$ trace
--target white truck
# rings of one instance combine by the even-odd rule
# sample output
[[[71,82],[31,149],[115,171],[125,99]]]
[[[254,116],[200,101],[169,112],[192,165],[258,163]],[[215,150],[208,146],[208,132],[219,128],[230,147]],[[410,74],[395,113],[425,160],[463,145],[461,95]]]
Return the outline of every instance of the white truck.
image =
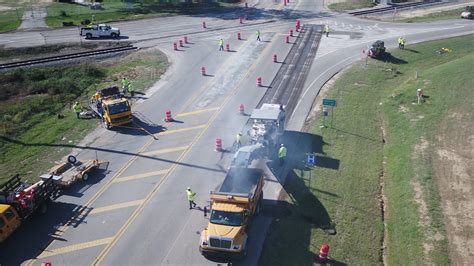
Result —
[[[99,24],[97,25],[88,26],[81,28],[80,35],[85,36],[87,40],[88,39],[96,37],[100,38],[101,37],[105,37],[118,38],[120,35],[120,30],[117,28],[112,27],[106,24]]]

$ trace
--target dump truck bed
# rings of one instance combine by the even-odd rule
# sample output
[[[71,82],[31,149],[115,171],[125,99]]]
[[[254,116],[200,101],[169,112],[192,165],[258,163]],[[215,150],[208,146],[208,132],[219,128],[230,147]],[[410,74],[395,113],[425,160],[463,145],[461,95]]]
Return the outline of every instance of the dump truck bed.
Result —
[[[263,173],[260,169],[234,167],[230,169],[225,178],[222,184],[217,191],[219,194],[223,194],[241,196],[245,195],[250,198],[254,196],[256,192],[258,185],[263,177]]]

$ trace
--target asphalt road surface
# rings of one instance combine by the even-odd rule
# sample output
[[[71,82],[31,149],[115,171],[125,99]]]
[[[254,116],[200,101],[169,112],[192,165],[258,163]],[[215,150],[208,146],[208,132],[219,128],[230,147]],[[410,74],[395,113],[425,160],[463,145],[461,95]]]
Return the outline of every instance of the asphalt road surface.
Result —
[[[264,100],[292,106],[286,126],[290,133],[285,140],[289,148],[289,157],[304,149],[303,138],[297,136],[323,84],[341,69],[366,58],[362,51],[376,39],[384,40],[387,46],[395,47],[398,36],[405,36],[409,44],[418,42],[474,33],[472,21],[453,20],[433,23],[415,24],[397,24],[368,21],[342,14],[331,13],[322,8],[322,1],[306,0],[293,0],[287,7],[281,2],[262,0],[249,3],[250,8],[239,8],[227,13],[161,18],[115,23],[124,36],[120,40],[133,41],[137,47],[158,47],[166,53],[172,64],[167,74],[133,105],[135,119],[133,128],[122,128],[114,130],[97,129],[73,150],[80,160],[88,160],[98,155],[100,159],[110,161],[109,171],[95,175],[85,182],[77,184],[68,190],[51,205],[48,215],[37,217],[20,228],[1,249],[0,265],[39,265],[43,262],[50,262],[54,265],[88,265],[92,264],[113,265],[213,265],[223,262],[209,260],[201,256],[198,250],[200,231],[206,226],[207,220],[200,209],[188,210],[185,190],[189,185],[197,194],[198,207],[208,206],[209,191],[215,189],[223,179],[233,151],[232,144],[236,133],[245,129],[249,117],[238,113],[239,104],[244,104],[247,114]],[[270,221],[278,212],[278,195],[289,167],[275,167],[270,164],[261,166],[266,170],[265,209],[269,210],[259,217],[249,234],[251,239],[248,257],[239,264],[256,266]],[[78,28],[66,29],[15,32],[0,35],[0,45],[15,47],[86,41],[78,37]],[[290,38],[290,44],[284,43],[290,29],[294,27],[297,18],[305,28]],[[186,34],[190,43],[174,52],[171,44]],[[218,51],[218,41],[221,37],[230,45],[232,52]],[[215,138],[222,138],[225,152],[214,152]],[[163,123],[166,110],[171,110],[176,121],[171,123]],[[321,36],[320,30],[324,24],[330,25],[331,31],[329,37]],[[255,30],[261,30],[262,42],[256,41]],[[262,77],[263,87],[256,87],[256,77]],[[207,76],[202,76],[199,69],[206,66]],[[247,20],[240,24],[238,18],[247,14]],[[272,62],[272,54],[277,54],[279,63]],[[237,40],[237,32],[241,33],[243,40]],[[313,37],[309,37],[310,28],[315,31]],[[207,29],[202,28],[202,21],[206,21]]]

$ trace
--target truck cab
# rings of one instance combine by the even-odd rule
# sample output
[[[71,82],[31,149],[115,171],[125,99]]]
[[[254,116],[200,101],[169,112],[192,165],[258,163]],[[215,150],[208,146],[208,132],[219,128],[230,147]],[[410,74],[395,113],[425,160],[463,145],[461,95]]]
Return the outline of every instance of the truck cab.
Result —
[[[241,259],[246,256],[248,247],[248,238],[247,231],[253,216],[259,213],[263,198],[263,173],[260,169],[234,167],[230,169],[219,189],[211,192],[211,201],[209,222],[206,228],[202,231],[199,250],[203,256],[221,256]]]
[[[96,92],[95,96],[92,98],[89,107],[95,112],[98,117],[102,119],[105,128],[109,129],[112,127],[120,126],[126,124],[131,123],[133,118],[130,105],[127,99],[121,95],[117,86],[105,88]]]
[[[0,243],[2,242],[12,234],[21,224],[21,219],[19,215],[15,209],[10,205],[6,204],[0,204]]]

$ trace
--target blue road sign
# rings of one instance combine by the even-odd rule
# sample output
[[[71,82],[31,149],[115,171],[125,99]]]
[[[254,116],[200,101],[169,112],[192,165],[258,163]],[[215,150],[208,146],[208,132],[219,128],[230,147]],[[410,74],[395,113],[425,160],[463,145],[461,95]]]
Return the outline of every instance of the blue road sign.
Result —
[[[316,158],[314,154],[308,154],[307,157],[307,165],[311,167],[314,167],[316,164]]]

